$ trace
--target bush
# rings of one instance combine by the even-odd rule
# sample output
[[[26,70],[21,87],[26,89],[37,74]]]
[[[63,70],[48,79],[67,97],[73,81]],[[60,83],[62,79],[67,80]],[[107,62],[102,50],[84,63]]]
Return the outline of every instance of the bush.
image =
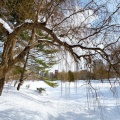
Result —
[[[37,88],[37,89],[39,92],[40,93],[46,92],[45,88]]]

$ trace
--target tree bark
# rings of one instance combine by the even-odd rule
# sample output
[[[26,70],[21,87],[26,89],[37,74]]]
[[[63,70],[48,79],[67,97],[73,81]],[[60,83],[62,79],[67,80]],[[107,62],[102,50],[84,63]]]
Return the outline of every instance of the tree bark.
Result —
[[[1,78],[0,81],[0,95],[1,97],[2,93],[5,81],[5,78]]]
[[[2,93],[5,81],[5,75],[7,71],[7,67],[5,66],[1,66],[0,69],[0,95],[1,97]]]

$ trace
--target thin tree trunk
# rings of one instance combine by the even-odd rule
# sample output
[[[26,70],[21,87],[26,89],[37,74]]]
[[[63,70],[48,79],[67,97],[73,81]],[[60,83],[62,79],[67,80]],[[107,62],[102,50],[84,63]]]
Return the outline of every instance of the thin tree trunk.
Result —
[[[2,93],[5,81],[5,78],[1,78],[0,81],[0,95],[1,97]]]
[[[70,81],[69,83],[69,96],[70,94]]]
[[[26,60],[25,61],[22,73],[21,74],[20,80],[18,81],[20,81],[17,87],[18,92],[19,91],[21,86],[23,83],[24,79],[24,75],[27,64],[27,61],[29,56],[30,48],[27,52]],[[28,44],[28,46],[31,45],[34,39],[35,35],[35,29],[32,30],[32,35],[30,40]]]
[[[62,79],[61,81],[61,97],[62,95]]]
[[[76,81],[76,95],[77,93],[77,79]]]
[[[24,65],[23,70],[21,74],[21,75],[18,86],[17,87],[18,92],[19,91],[21,86],[23,83],[24,79],[24,75],[27,64],[28,59],[29,55],[29,51],[28,51]]]
[[[20,89],[20,87],[22,84],[21,80],[17,87],[18,92]]]
[[[27,53],[26,59],[23,67],[23,72],[22,70],[21,76],[19,81],[20,81],[17,87],[18,92],[20,89],[20,87],[23,83],[24,79],[24,75],[27,64],[28,59],[29,55],[30,48]],[[28,44],[28,46],[31,45],[34,39],[35,35],[35,29],[32,30],[32,35],[30,40]]]
[[[16,86],[18,82],[19,81],[15,81],[14,86],[15,88]]]

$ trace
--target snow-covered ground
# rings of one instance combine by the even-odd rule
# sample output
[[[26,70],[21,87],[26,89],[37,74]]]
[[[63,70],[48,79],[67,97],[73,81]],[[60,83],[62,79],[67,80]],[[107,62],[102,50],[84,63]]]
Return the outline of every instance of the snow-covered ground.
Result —
[[[120,90],[119,85],[118,83],[114,84],[112,82],[112,87],[109,85],[111,84],[106,81],[105,80],[103,84],[98,81],[93,81],[91,85],[87,84],[87,82],[83,81],[78,81],[74,83],[71,83],[69,88],[69,83],[62,83],[62,87],[61,88],[61,83],[62,82],[58,81],[59,86],[55,88],[52,88],[47,85],[42,81],[37,81],[31,82],[33,81],[29,82],[25,82],[20,91],[18,92],[14,86],[13,88],[13,83],[5,84],[2,96],[0,98],[0,120],[120,120],[120,103],[119,94]],[[36,89],[36,88],[41,87],[46,89],[46,93],[41,95]],[[30,85],[29,89],[26,88],[26,85]]]

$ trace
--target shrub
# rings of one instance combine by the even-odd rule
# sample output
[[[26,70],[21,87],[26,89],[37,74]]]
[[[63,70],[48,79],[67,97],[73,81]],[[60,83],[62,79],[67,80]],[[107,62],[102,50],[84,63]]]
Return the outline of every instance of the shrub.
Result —
[[[40,93],[46,92],[45,88],[37,88],[37,89],[39,92]]]

